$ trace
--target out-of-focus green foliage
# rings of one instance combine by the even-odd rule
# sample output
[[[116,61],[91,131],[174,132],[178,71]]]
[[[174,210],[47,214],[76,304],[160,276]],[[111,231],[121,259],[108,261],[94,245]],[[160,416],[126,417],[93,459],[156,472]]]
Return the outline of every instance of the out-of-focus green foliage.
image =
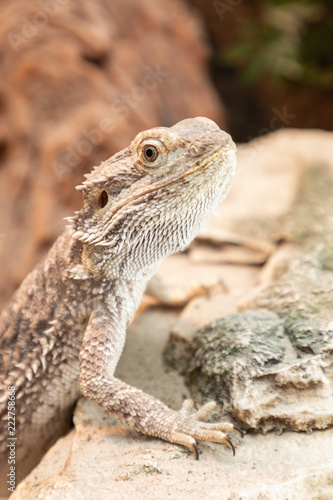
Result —
[[[263,0],[262,17],[256,21],[247,21],[240,24],[241,40],[226,50],[225,57],[227,62],[241,66],[244,82],[252,83],[263,74],[268,74],[275,78],[288,80],[323,89],[333,88],[333,17],[329,15],[329,4],[332,0]]]

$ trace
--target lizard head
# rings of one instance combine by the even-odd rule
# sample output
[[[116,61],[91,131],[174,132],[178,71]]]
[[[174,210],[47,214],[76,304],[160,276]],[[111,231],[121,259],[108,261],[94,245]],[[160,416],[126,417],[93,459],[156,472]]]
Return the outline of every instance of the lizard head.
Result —
[[[83,192],[84,206],[72,220],[75,231],[73,236],[94,249],[96,256],[101,249],[105,254],[112,254],[113,264],[117,258],[129,261],[128,267],[133,266],[134,261],[143,266],[159,261],[167,255],[184,249],[193,239],[217,204],[227,195],[233,180],[236,162],[236,148],[229,134],[223,131],[212,121],[206,118],[199,117],[184,120],[171,127],[158,127],[139,133],[128,147],[110,158],[92,171],[81,185],[76,188]]]

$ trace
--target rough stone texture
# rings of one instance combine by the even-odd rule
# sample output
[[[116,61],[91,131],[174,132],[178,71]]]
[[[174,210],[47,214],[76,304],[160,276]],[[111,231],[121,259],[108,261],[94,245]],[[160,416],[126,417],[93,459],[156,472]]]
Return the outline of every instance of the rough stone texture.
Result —
[[[11,498],[15,500],[54,500],[131,499],[144,498],[153,499],[176,498],[182,499],[205,498],[227,500],[301,500],[305,499],[328,500],[333,497],[333,429],[310,434],[287,432],[281,435],[270,433],[264,436],[259,434],[247,434],[244,439],[234,440],[237,447],[235,458],[225,446],[212,443],[199,443],[200,461],[195,461],[192,455],[177,446],[137,434],[121,424],[87,400],[80,400],[74,415],[75,430],[52,447],[40,464],[20,486]],[[175,372],[166,373],[161,362],[163,349],[171,325],[175,318],[175,312],[164,308],[154,308],[141,315],[130,328],[124,354],[118,366],[118,376],[129,383],[134,383],[146,391],[165,401],[172,407],[179,407],[184,396],[188,396],[188,390]],[[271,313],[271,324],[277,323],[275,316]]]
[[[333,329],[327,333],[327,341],[322,343],[322,348],[317,356],[299,355],[300,345],[295,346],[288,338],[289,329],[283,327],[283,321],[274,313],[267,311],[248,310],[241,313],[227,316],[212,323],[204,329],[198,332],[193,344],[194,354],[189,365],[187,381],[208,398],[218,398],[230,402],[228,412],[242,427],[266,431],[274,429],[280,431],[286,429],[308,431],[312,429],[324,429],[333,425],[333,393],[332,389],[333,375],[332,345]]]
[[[127,145],[139,131],[158,125],[170,126],[181,119],[201,115],[214,119],[224,129],[222,106],[210,82],[206,65],[208,53],[200,23],[193,10],[180,0],[162,0],[158,2],[125,0],[65,0],[39,1],[14,0],[2,4],[2,21],[0,29],[0,109],[0,263],[2,279],[0,285],[0,309],[31,268],[37,263],[64,227],[63,219],[81,206],[81,196],[73,190],[82,180],[82,174]]]
[[[203,327],[215,319],[235,311],[237,307],[238,302],[252,290],[257,285],[258,269],[252,266],[244,265],[239,266],[208,264],[203,265],[191,266],[192,272],[192,281],[197,274],[196,268],[207,270],[203,283],[207,283],[208,276],[215,276],[215,280],[219,280],[220,288],[213,289],[203,294],[198,295],[188,302],[173,325],[167,347],[165,351],[165,358],[168,363],[185,374],[189,361],[193,355],[192,341],[194,336],[198,329]],[[164,290],[163,285],[167,286],[170,281],[169,275],[165,276],[162,275],[164,269],[163,264],[157,274],[162,285],[161,289]],[[179,282],[175,289],[182,290],[188,284],[188,280],[185,280],[186,285],[181,288],[183,281],[180,282],[180,269],[184,269],[183,265],[174,276]],[[169,266],[166,261],[165,266]]]

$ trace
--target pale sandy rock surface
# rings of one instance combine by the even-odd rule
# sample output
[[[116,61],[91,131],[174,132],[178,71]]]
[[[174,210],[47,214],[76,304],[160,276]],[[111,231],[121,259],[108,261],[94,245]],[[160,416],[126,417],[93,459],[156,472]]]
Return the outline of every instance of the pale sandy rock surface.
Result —
[[[198,388],[225,399],[224,419],[234,418],[248,428],[259,427],[267,434],[248,432],[242,441],[237,435],[230,436],[236,447],[235,458],[225,446],[211,443],[199,443],[200,459],[197,463],[191,454],[179,447],[136,434],[87,401],[80,401],[74,416],[75,430],[58,442],[16,491],[13,499],[176,498],[327,500],[333,498],[333,429],[325,428],[332,424],[332,378],[331,315],[332,281],[331,236],[326,237],[331,223],[330,184],[333,173],[332,158],[333,135],[325,132],[286,130],[240,147],[238,176],[229,198],[217,210],[220,216],[212,218],[207,227],[186,254],[169,258],[161,267],[148,289],[158,297],[159,306],[150,307],[137,317],[130,329],[124,353],[117,370],[118,377],[161,399],[171,407],[178,408],[190,392],[183,379],[175,370],[168,371],[163,363],[163,353],[185,372],[190,360],[196,371],[197,383],[192,378],[190,387],[198,402],[203,397]],[[215,258],[193,259],[193,252],[212,249],[221,252],[220,264]],[[205,329],[202,338],[196,336],[196,330],[221,317],[222,337],[215,328]],[[244,263],[231,256],[234,248],[241,249],[245,257]],[[213,333],[213,352],[203,339]],[[193,341],[202,343],[193,356]],[[281,431],[288,428],[309,430],[301,432]],[[209,366],[214,373],[212,378],[206,377]],[[266,263],[258,264],[256,251]],[[219,368],[224,375],[215,372]]]

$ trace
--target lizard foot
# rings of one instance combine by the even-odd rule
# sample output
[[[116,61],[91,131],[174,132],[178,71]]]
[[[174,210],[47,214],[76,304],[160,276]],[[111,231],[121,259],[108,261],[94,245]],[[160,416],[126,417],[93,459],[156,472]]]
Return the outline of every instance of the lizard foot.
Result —
[[[199,459],[199,455],[196,441],[206,441],[224,443],[230,448],[235,456],[235,449],[233,443],[225,434],[235,431],[243,438],[245,434],[239,427],[228,422],[210,423],[202,422],[217,406],[222,406],[222,403],[210,402],[207,403],[194,413],[191,413],[195,403],[189,399],[185,400],[181,409],[174,417],[173,421],[169,427],[167,435],[161,436],[164,440],[182,445],[193,451],[195,459]]]

